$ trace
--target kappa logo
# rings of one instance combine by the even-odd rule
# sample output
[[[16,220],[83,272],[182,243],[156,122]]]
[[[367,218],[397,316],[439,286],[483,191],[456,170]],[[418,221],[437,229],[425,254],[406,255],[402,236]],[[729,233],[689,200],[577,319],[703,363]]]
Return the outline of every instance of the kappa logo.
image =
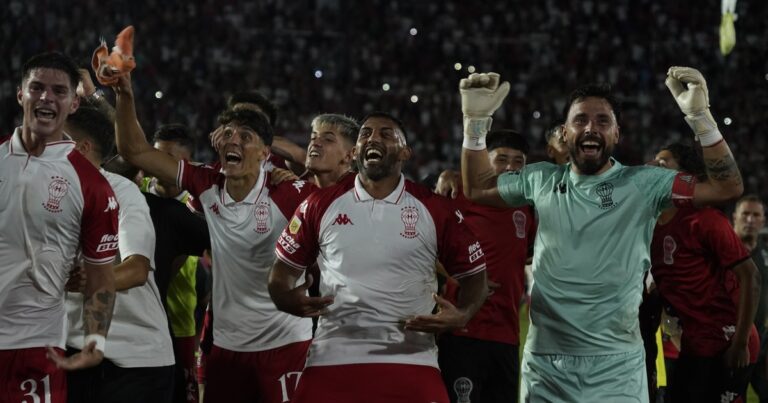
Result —
[[[108,201],[106,209],[105,208],[104,212],[107,212],[111,210],[117,210],[118,208],[118,204],[115,198],[116,197],[108,197]]]
[[[736,329],[735,325],[731,325],[727,326],[723,326],[722,328],[724,337],[726,341],[729,341],[734,335],[736,331]]]
[[[347,214],[340,213],[335,220],[332,225],[354,225],[354,224],[351,219],[347,216]]]
[[[306,183],[306,181],[302,180],[298,180],[293,182],[292,186],[296,189],[298,193],[301,193],[301,189],[303,188]]]
[[[218,204],[217,203],[213,203],[213,204],[209,206],[209,209],[218,216],[220,217],[221,216]]]
[[[57,213],[62,211],[60,207],[61,201],[68,192],[70,184],[68,180],[60,176],[51,176],[52,181],[48,186],[48,200],[42,204],[46,210]]]
[[[464,217],[462,213],[457,209],[456,211],[455,209],[455,214],[458,220],[458,222],[459,224],[463,222],[464,221]]]

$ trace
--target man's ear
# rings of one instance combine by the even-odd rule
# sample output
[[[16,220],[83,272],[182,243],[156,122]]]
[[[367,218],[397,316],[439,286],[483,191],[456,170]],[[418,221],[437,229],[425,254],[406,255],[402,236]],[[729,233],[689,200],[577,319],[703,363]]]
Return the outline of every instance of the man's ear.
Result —
[[[70,115],[76,112],[76,111],[79,107],[81,99],[80,96],[76,95],[75,96],[72,103],[70,107],[70,111],[69,113]]]
[[[404,162],[409,160],[411,158],[412,154],[412,150],[410,146],[406,146],[400,151],[399,156],[399,160]]]
[[[17,87],[17,101],[20,106],[22,105],[23,94],[22,90],[21,86]]]
[[[619,143],[620,133],[620,128],[617,124],[615,138],[615,143],[613,144],[617,144]]]

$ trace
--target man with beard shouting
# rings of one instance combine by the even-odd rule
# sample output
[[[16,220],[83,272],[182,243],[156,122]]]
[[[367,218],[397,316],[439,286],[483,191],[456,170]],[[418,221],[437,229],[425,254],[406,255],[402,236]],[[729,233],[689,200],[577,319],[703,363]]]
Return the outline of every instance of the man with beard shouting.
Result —
[[[386,113],[373,113],[363,120],[354,151],[360,174],[344,176],[337,185],[316,191],[299,208],[278,241],[276,261],[270,276],[269,292],[278,309],[299,316],[320,316],[318,328],[293,403],[322,402],[349,403],[362,401],[378,403],[423,401],[445,403],[449,400],[438,369],[436,347],[433,333],[464,327],[484,301],[486,294],[485,260],[479,244],[450,200],[435,194],[429,189],[405,179],[400,170],[411,154],[401,122]],[[462,287],[455,305],[436,295],[435,262],[438,258]],[[296,286],[306,268],[317,261],[321,273],[320,290],[322,297],[308,297],[305,292],[312,281],[310,274],[306,283]],[[432,315],[436,301],[440,310]]]
[[[702,146],[708,181],[698,183],[692,175],[648,166],[630,167],[621,164],[610,156],[619,139],[619,105],[606,86],[588,85],[575,91],[567,102],[563,133],[571,158],[569,164],[557,165],[546,162],[528,165],[520,171],[496,175],[490,166],[484,138],[491,124],[491,115],[501,104],[509,89],[509,83],[500,84],[498,73],[474,74],[460,82],[465,135],[462,152],[462,173],[464,194],[473,201],[496,206],[534,205],[539,217],[538,235],[535,244],[530,312],[531,324],[522,360],[520,401],[648,401],[643,346],[637,318],[642,292],[644,272],[650,268],[649,246],[655,222],[660,212],[670,206],[704,205],[727,202],[740,196],[743,186],[738,168],[709,110],[708,93],[704,78],[697,70],[686,67],[671,67],[666,83]]]

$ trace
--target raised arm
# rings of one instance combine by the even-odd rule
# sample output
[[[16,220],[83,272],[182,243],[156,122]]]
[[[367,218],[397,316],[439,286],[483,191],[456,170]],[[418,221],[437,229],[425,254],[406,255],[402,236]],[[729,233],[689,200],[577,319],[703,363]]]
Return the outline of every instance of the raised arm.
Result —
[[[495,73],[474,73],[460,81],[460,88],[463,116],[464,138],[461,157],[461,170],[464,195],[470,200],[478,203],[500,207],[507,207],[496,188],[496,181],[497,177],[490,163],[485,141],[485,137],[490,129],[492,121],[491,115],[501,104],[508,93],[510,87],[508,82],[499,83],[500,77]]]
[[[726,203],[739,197],[743,192],[744,188],[740,172],[729,147],[718,129],[717,124],[710,111],[707,85],[703,76],[698,70],[688,67],[671,67],[668,72],[668,76],[665,82],[681,110],[685,115],[685,120],[692,129],[703,150],[703,157],[708,178],[707,182],[697,183],[694,190],[693,203],[697,206],[703,206]]]
[[[113,88],[116,94],[116,141],[118,152],[129,163],[143,170],[148,174],[168,183],[176,183],[178,163],[173,157],[152,147],[148,142],[137,118],[130,74],[119,78],[117,83]]]

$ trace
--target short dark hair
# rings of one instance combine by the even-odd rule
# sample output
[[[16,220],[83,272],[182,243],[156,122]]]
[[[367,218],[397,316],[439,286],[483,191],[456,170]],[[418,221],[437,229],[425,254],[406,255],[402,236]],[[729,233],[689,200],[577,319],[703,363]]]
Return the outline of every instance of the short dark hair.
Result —
[[[360,124],[353,118],[339,114],[321,114],[312,119],[311,125],[314,130],[314,126],[325,125],[336,126],[342,135],[350,144],[355,145],[360,128]]]
[[[747,194],[738,199],[735,205],[736,210],[741,204],[748,202],[751,202],[758,203],[762,205],[764,210],[765,210],[765,206],[761,198],[756,194]]]
[[[695,147],[681,142],[675,142],[663,147],[662,150],[668,151],[672,154],[680,168],[680,170],[696,176],[698,179],[703,180],[707,178],[706,170],[703,159]]]
[[[103,161],[107,159],[112,153],[115,143],[115,135],[114,122],[104,110],[93,106],[80,106],[75,112],[67,117],[66,124],[89,138],[93,142],[96,147],[96,151]],[[68,133],[71,137],[73,133]],[[75,138],[76,141],[80,139]]]
[[[489,132],[486,138],[486,144],[489,152],[500,147],[506,147],[521,151],[523,154],[528,155],[530,148],[528,141],[522,134],[514,130],[508,129],[503,129],[499,130],[496,130]]]
[[[270,124],[273,126],[277,123],[278,113],[277,106],[257,90],[253,90],[249,91],[237,92],[228,97],[227,104],[228,109],[233,109],[238,104],[248,103],[255,104],[266,116]]]
[[[553,138],[562,136],[562,125],[559,124],[547,130],[546,129],[544,135],[546,143],[550,143],[551,142]]]
[[[402,121],[391,114],[386,112],[380,111],[374,111],[364,116],[360,121],[360,126],[362,126],[368,119],[373,118],[384,118],[394,121],[401,131],[406,142],[408,137],[406,132],[405,127]]]
[[[589,97],[593,97],[605,99],[610,105],[616,118],[616,121],[619,122],[621,114],[621,103],[613,94],[611,85],[604,83],[599,84],[591,83],[578,88],[570,94],[569,99],[563,111],[563,120],[567,121],[568,114],[572,105]]]
[[[57,52],[46,52],[34,56],[25,62],[22,69],[22,83],[28,78],[31,71],[38,68],[47,68],[59,70],[67,74],[71,85],[71,90],[75,91],[80,80],[80,76],[78,67],[74,60],[64,54]]]
[[[240,109],[236,110],[228,109],[221,113],[218,118],[219,125],[225,125],[231,123],[236,123],[242,125],[246,125],[255,130],[266,146],[272,145],[273,135],[272,127],[264,114],[248,109]]]
[[[153,138],[153,142],[162,141],[174,142],[183,147],[187,148],[190,152],[194,151],[194,139],[186,125],[175,123],[170,124],[165,124],[158,127],[155,132]]]

